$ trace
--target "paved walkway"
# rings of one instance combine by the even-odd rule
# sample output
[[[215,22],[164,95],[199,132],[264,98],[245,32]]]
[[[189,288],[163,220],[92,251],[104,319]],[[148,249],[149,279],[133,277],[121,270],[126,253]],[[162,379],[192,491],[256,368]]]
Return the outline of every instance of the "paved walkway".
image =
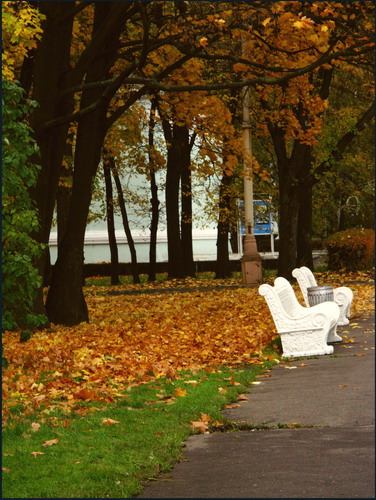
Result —
[[[205,434],[191,436],[186,443],[182,460],[171,472],[161,475],[157,481],[148,484],[139,498],[375,498],[375,436],[374,431],[375,385],[374,317],[361,317],[352,321],[350,327],[342,327],[337,330],[355,341],[334,344],[334,354],[330,356],[320,356],[315,359],[303,359],[280,363],[273,368],[268,377],[257,379],[262,383],[253,386],[247,400],[241,403],[239,408],[224,411],[224,415],[230,420],[244,422],[267,429],[236,432]],[[289,428],[287,424],[300,424],[299,428]]]

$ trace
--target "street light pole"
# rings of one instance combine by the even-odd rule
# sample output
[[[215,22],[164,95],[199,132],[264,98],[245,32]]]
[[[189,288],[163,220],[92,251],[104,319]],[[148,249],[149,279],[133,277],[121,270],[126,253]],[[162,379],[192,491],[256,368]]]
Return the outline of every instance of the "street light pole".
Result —
[[[248,169],[244,166],[244,196],[245,226],[246,232],[243,245],[243,257],[241,258],[242,280],[245,285],[254,286],[261,284],[262,278],[262,271],[261,258],[258,252],[256,240],[254,233],[254,218],[253,193],[252,166]],[[249,99],[249,88],[243,88],[243,130],[245,155],[252,161],[251,133],[250,126]]]

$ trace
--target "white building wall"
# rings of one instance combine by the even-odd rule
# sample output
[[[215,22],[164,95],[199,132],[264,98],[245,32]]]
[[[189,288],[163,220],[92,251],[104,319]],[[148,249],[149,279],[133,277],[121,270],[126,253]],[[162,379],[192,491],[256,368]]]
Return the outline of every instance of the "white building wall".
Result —
[[[111,261],[107,230],[87,230],[85,234],[84,259],[85,263],[106,263]],[[193,251],[195,260],[201,260],[206,259],[215,260],[217,249],[216,245],[217,233],[216,229],[193,230]],[[141,231],[133,230],[132,234],[135,244],[138,262],[149,262],[149,230]],[[131,262],[131,257],[126,237],[124,231],[117,229],[115,233],[118,247],[119,261],[124,263]],[[157,262],[168,262],[167,239],[167,231],[159,231],[157,235]],[[54,264],[57,257],[57,233],[53,230],[50,237],[50,247],[51,263]]]

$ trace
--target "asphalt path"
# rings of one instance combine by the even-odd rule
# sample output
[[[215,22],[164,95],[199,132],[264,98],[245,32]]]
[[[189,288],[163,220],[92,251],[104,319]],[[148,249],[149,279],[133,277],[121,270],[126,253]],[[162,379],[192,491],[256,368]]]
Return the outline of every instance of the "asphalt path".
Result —
[[[254,427],[253,430],[194,435],[185,442],[182,460],[168,473],[161,474],[157,480],[146,484],[138,498],[375,498],[375,350],[374,317],[362,316],[351,320],[350,326],[338,328],[338,333],[348,336],[341,342],[335,343],[333,355],[297,359],[291,362],[282,362],[271,370],[268,377],[258,379],[259,384],[251,386],[247,400],[241,402],[240,406],[223,412],[227,419]]]

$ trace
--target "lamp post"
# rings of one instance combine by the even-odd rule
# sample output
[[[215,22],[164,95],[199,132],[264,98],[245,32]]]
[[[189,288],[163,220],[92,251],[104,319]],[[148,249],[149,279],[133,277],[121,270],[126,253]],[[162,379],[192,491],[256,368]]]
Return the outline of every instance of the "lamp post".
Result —
[[[262,279],[262,267],[260,254],[258,253],[256,239],[254,233],[254,218],[253,193],[252,166],[248,169],[245,168],[244,175],[244,198],[245,220],[245,226],[246,232],[243,245],[243,255],[241,259],[242,278],[244,285],[255,286],[261,283]],[[243,129],[245,154],[251,159],[252,157],[250,124],[249,101],[249,88],[243,88]]]

